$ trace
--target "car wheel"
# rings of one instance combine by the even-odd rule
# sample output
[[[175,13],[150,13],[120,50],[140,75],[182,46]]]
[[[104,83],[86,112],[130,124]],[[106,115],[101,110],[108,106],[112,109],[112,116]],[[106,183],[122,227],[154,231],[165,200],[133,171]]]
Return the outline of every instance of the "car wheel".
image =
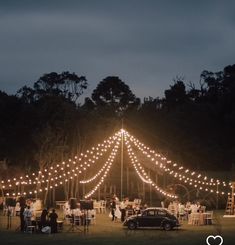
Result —
[[[172,227],[170,223],[165,223],[163,227],[166,231],[170,231],[172,228]]]
[[[128,223],[128,228],[131,230],[133,230],[137,228],[136,223],[132,221]]]

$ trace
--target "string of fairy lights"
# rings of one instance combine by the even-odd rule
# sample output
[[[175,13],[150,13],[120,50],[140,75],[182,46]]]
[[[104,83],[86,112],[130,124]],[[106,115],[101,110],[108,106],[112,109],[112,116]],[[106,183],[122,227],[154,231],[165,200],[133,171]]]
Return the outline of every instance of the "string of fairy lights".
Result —
[[[5,180],[1,180],[0,185],[0,189],[8,196],[30,195],[35,194],[52,189],[65,184],[74,179],[78,180],[80,184],[89,184],[99,179],[99,180],[95,185],[85,196],[85,198],[91,197],[100,187],[106,179],[116,157],[122,139],[124,140],[130,161],[137,175],[144,183],[148,184],[161,194],[170,198],[177,198],[177,196],[162,189],[155,183],[152,180],[145,170],[145,168],[139,161],[135,153],[137,151],[144,155],[146,159],[146,162],[153,164],[163,171],[165,173],[182,182],[200,190],[224,195],[226,192],[220,188],[231,187],[231,183],[227,183],[218,179],[208,178],[208,177],[185,168],[181,165],[174,163],[141,142],[122,128],[112,136],[83,153],[81,153],[73,158],[43,169],[37,172],[16,178],[15,177]],[[98,161],[107,156],[107,159],[98,171],[91,177],[82,179],[81,174],[87,172],[92,166],[96,166]]]
[[[170,167],[165,165],[168,164],[166,165],[172,164],[172,167],[177,168],[178,166],[178,170],[181,170],[185,174],[191,176],[197,176],[198,179],[204,179],[200,181],[202,184],[209,185],[213,184],[216,185],[222,185],[224,186],[231,185],[231,183],[226,184],[226,182],[217,179],[216,182],[212,177],[209,182],[207,181],[208,177],[203,175],[199,173],[198,174],[194,171],[188,170],[190,169],[185,169],[182,165],[180,166],[179,167],[177,163],[174,163],[161,155],[162,154],[157,153],[153,150],[146,146],[138,140],[132,136],[129,135],[131,139],[131,140],[143,153],[147,155],[148,158],[151,158],[151,161],[155,161],[158,163],[160,158],[160,162],[159,166],[161,164],[169,168]],[[172,169],[167,170],[170,171],[172,171]],[[155,159],[157,156],[158,160]]]
[[[142,166],[138,160],[136,155],[135,155],[129,142],[127,139],[125,132],[124,133],[125,143],[127,147],[128,154],[130,158],[132,164],[137,174],[143,182],[149,184],[153,187],[160,193],[165,196],[172,198],[177,198],[177,196],[167,192],[160,188],[157,184],[153,182],[149,175],[147,174]]]
[[[79,166],[74,166],[70,164],[69,163],[65,165],[64,161],[63,164],[66,166],[59,169],[64,173],[61,175],[59,175],[59,178],[68,178],[72,179],[72,176],[76,177],[83,172],[87,171],[91,164],[90,164],[86,162],[91,162],[93,166],[97,161],[98,161],[100,157],[104,155],[105,154],[101,152],[106,152],[115,142],[118,136],[115,134],[112,141],[107,141],[105,145],[103,144],[97,146],[104,146],[101,149],[98,147],[96,148],[97,152],[95,156],[92,151],[91,154],[93,154],[93,158],[96,158],[93,160],[92,161],[89,157],[84,163],[80,163],[80,168],[79,170]],[[88,156],[84,155],[85,158]],[[78,160],[81,161],[81,159]],[[75,164],[74,161],[73,164]],[[86,167],[84,167],[85,164]],[[101,151],[100,153],[99,150]],[[82,168],[83,167],[83,169],[81,169]],[[81,181],[80,183],[82,183]]]
[[[104,181],[108,174],[110,170],[116,156],[118,149],[120,145],[121,138],[118,138],[118,140],[114,148],[113,152],[112,152],[109,161],[108,159],[108,164],[103,175],[100,179],[98,183],[94,186],[92,190],[88,192],[85,196],[85,198],[88,198],[92,196],[98,189]]]
[[[201,190],[208,191],[213,193],[214,192],[218,194],[224,195],[226,191],[219,191],[218,188],[219,184],[224,186],[222,187],[231,186],[231,183],[227,184],[223,181],[211,179],[210,180],[209,182],[207,181],[208,177],[204,176],[203,180],[199,180],[202,176],[202,174],[196,174],[196,172],[195,171],[191,171],[188,169],[185,170],[183,166],[178,167],[178,172],[169,167],[169,164],[172,162],[163,157],[158,153],[146,146],[127,132],[126,133],[130,140],[137,148],[139,150],[148,158],[151,160],[149,162],[153,163],[161,169],[168,174],[173,176],[173,177],[178,179],[178,180],[195,187]],[[175,163],[173,163],[173,168],[179,166]],[[226,194],[230,195],[230,191]],[[193,176],[197,176],[194,179]],[[216,186],[216,189],[212,188]],[[187,176],[189,175],[190,177]],[[207,187],[202,187],[205,186]]]
[[[101,174],[103,172],[109,168],[110,168],[111,165],[109,164],[112,164],[117,153],[117,149],[119,146],[121,138],[118,138],[114,147],[112,150],[112,151],[107,160],[100,170],[92,177],[88,179],[79,181],[82,184],[86,184],[91,182],[97,179]],[[103,178],[105,175],[104,173]]]
[[[114,147],[111,152],[110,156],[109,156],[107,161],[105,162],[108,164],[105,164],[106,168],[106,169],[103,176],[101,178],[97,185],[87,194],[86,193],[85,198],[87,198],[94,194],[94,193],[104,181],[112,165],[114,160],[117,153],[117,147],[118,149],[120,142],[121,138],[120,135],[116,142]],[[90,179],[81,182],[85,183],[89,183],[96,179],[99,175],[98,173]],[[54,187],[56,187],[59,185],[55,184]],[[65,179],[65,182],[69,181],[67,180],[69,179]],[[54,186],[50,186],[51,190],[53,187]],[[102,170],[104,167],[104,166],[100,169]],[[70,179],[73,179],[73,177],[70,177]],[[59,183],[62,184],[62,182]]]
[[[3,190],[4,189],[9,189],[15,186],[23,185],[25,186],[30,185],[34,185],[40,183],[40,179],[42,179],[46,178],[45,174],[51,176],[53,171],[57,174],[61,171],[63,172],[63,175],[65,175],[65,170],[66,168],[70,169],[71,167],[72,162],[75,168],[76,165],[76,171],[77,169],[79,174],[80,174],[88,168],[98,160],[103,154],[102,152],[106,152],[108,148],[110,148],[115,141],[117,137],[117,134],[113,135],[115,136],[110,137],[101,144],[99,144],[95,147],[94,147],[89,151],[88,149],[86,154],[81,153],[79,158],[76,156],[74,157],[76,161],[71,161],[73,160],[69,159],[67,164],[64,160],[61,164],[56,164],[56,166],[51,166],[49,169],[45,168],[41,171],[37,171],[39,172],[37,174],[33,173],[30,179],[29,175],[24,176],[26,177],[21,176],[18,180],[17,178],[9,179],[6,181],[2,180],[1,182]],[[82,158],[86,158],[88,157],[87,153],[88,154],[92,155],[92,157],[87,159],[88,160],[81,164]],[[78,162],[79,160],[80,164],[78,167]],[[70,171],[67,171],[68,174],[70,174]],[[41,183],[44,183],[43,179]],[[34,178],[33,181],[31,178]]]
[[[75,158],[77,160],[73,161],[70,159],[69,158],[69,163],[62,162],[62,164],[66,167],[64,168],[57,164],[57,168],[60,168],[61,171],[64,172],[65,168],[71,168],[73,162],[73,167],[76,167],[76,171],[77,169],[79,174],[80,174],[84,171],[87,171],[87,169],[96,163],[108,150],[115,142],[117,137],[116,133],[112,138],[111,136],[111,140],[105,140],[102,144],[98,144],[97,147],[92,147],[92,150],[87,150],[86,154],[81,153],[79,159],[76,155]],[[84,162],[81,161],[84,159]],[[91,155],[90,157],[88,156]]]
[[[221,181],[217,179],[216,182],[212,177],[209,182],[207,181],[208,177],[198,173],[198,174],[194,171],[190,171],[189,169],[185,169],[183,166],[177,166],[179,165],[177,163],[173,163],[165,157],[161,156],[161,154],[157,153],[153,150],[146,146],[138,140],[132,136],[128,135],[129,136],[131,141],[136,145],[138,149],[142,151],[142,153],[146,155],[152,161],[156,163],[156,165],[158,165],[162,168],[167,170],[164,171],[174,171],[173,169],[168,166],[172,163],[172,167],[176,168],[178,167],[178,171],[179,170],[186,175],[192,176],[197,176],[198,179],[202,179],[204,180],[199,180],[195,179],[196,181],[204,185],[222,185],[224,186],[231,185],[231,183],[227,184],[226,183],[225,181]]]
[[[63,161],[61,164],[57,164],[55,168],[52,166],[48,169],[46,168],[42,171],[38,171],[39,178],[38,176],[37,178],[35,173],[31,173],[35,180],[30,179],[29,175],[26,175],[24,179],[22,175],[18,180],[15,178],[9,179],[5,181],[2,180],[0,183],[3,190],[12,189],[21,185],[24,187],[30,185],[34,185],[55,182],[54,185],[49,185],[50,190],[51,189],[69,181],[69,179],[73,179],[73,175],[75,177],[82,173],[82,171],[86,171],[88,168],[79,169],[78,165],[77,167],[71,169],[71,164],[72,160],[70,158],[67,164]],[[94,151],[96,150],[98,156],[103,156],[102,151],[106,151],[116,142],[118,137],[120,138],[120,132],[117,132],[116,134],[103,142],[103,144],[98,144],[97,147],[93,147],[91,152],[89,153],[94,155]],[[48,190],[48,187],[43,188],[39,188],[39,190],[34,189],[36,188],[30,187],[35,190],[30,190],[26,192],[25,191],[21,192],[11,191],[11,194],[9,191],[5,194],[8,196],[13,195],[13,196],[18,195],[35,194],[44,190]],[[95,160],[91,160],[93,164],[100,158],[95,156]],[[63,172],[63,174],[59,174],[59,172],[56,168],[60,168]],[[87,157],[86,154],[81,153],[80,156]],[[82,159],[75,156],[75,159],[81,160]],[[63,180],[63,181],[56,182],[56,180]],[[66,168],[71,170],[65,171]],[[90,164],[87,164],[89,168]],[[54,173],[55,177],[52,177]],[[99,149],[101,152],[100,154]],[[89,158],[88,161],[89,163]],[[74,165],[74,160],[73,163]],[[82,167],[84,166],[79,166]]]
[[[73,176],[71,176],[68,178],[63,179],[63,181],[59,181],[59,183],[57,180],[62,178],[64,177],[60,175],[58,178],[57,176],[54,178],[50,178],[44,181],[43,179],[41,182],[42,183],[47,183],[49,186],[50,187],[40,188],[38,192],[37,190],[32,191],[32,190],[27,192],[17,193],[13,192],[12,195],[12,196],[19,195],[23,195],[30,194],[30,195],[34,193],[35,194],[39,192],[42,192],[44,190],[53,189],[55,187],[59,187],[57,186],[62,185],[70,180],[74,179],[73,178]],[[8,196],[11,194],[9,192],[5,194]],[[77,176],[76,172],[74,175],[75,176]]]

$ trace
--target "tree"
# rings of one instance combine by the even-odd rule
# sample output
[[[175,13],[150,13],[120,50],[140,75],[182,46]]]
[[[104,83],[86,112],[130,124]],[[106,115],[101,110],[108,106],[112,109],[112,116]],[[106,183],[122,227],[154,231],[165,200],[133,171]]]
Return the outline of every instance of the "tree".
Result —
[[[88,112],[93,110],[95,106],[94,102],[88,97],[86,97],[84,101],[84,104],[82,106],[83,110],[87,111]]]
[[[33,88],[30,88],[25,86],[19,90],[18,95],[19,99],[26,105],[32,107],[34,112],[33,116],[34,122],[32,129],[31,138],[34,144],[34,158],[37,164],[37,168],[41,170],[51,166],[65,158],[66,159],[76,152],[78,148],[81,144],[81,140],[77,136],[80,132],[81,126],[79,122],[79,107],[76,102],[79,97],[87,87],[87,82],[84,76],[79,77],[75,73],[63,72],[59,74],[55,72],[50,72],[52,73],[45,74],[34,83]],[[47,201],[48,191],[45,192],[44,199],[44,203]],[[65,193],[68,193],[67,188]],[[36,188],[40,188],[40,185]]]
[[[39,99],[45,96],[61,96],[75,103],[76,103],[79,97],[87,87],[87,81],[85,76],[79,76],[74,73],[71,73],[67,71],[59,74],[55,72],[50,72],[52,73],[45,74],[41,77],[40,77],[38,81],[34,83],[33,89],[25,86],[18,91],[18,95],[23,99],[28,102]]]
[[[22,88],[18,90],[17,94],[23,101],[24,102],[29,104],[34,102],[35,98],[35,90],[27,86],[23,86]]]
[[[222,89],[223,94],[222,92],[221,105],[222,103],[224,113],[229,114],[233,113],[235,110],[235,63],[234,65],[228,66],[225,67],[223,72]]]
[[[210,103],[217,103],[220,97],[221,97],[222,91],[223,90],[222,87],[223,86],[221,82],[223,78],[223,73],[221,72],[217,72],[215,73],[205,70],[201,73],[200,78],[201,82],[205,84],[204,88],[204,92],[202,93],[204,100],[209,102]]]
[[[174,107],[181,104],[185,103],[187,100],[187,95],[184,82],[181,80],[176,80],[174,85],[170,86],[170,89],[166,90],[165,91],[165,102],[168,108]]]
[[[98,85],[94,91],[93,90],[92,97],[93,101],[95,102],[97,106],[111,107],[114,111],[118,113],[126,111],[129,107],[135,106],[139,104],[139,101],[130,89],[128,85],[125,84],[119,77],[113,76],[109,76],[102,80]]]

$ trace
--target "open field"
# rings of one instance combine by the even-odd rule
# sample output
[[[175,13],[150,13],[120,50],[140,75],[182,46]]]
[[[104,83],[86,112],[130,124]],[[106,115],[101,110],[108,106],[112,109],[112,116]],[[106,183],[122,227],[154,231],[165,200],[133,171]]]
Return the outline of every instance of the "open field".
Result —
[[[235,236],[235,218],[222,218],[222,212],[216,212],[213,225],[201,226],[192,226],[184,222],[182,226],[177,230],[167,232],[162,230],[155,229],[149,230],[149,229],[130,231],[126,228],[124,228],[120,222],[112,222],[108,216],[108,214],[97,214],[96,224],[89,225],[89,231],[85,233],[77,231],[72,232],[68,232],[70,225],[65,225],[63,231],[60,233],[48,235],[35,233],[33,234],[26,234],[15,231],[19,223],[19,217],[12,217],[12,228],[9,230],[6,229],[7,224],[7,220],[6,216],[0,216],[0,244],[3,245],[7,244],[9,245],[20,244],[25,245],[44,244],[57,245],[78,244],[93,245],[100,244],[104,245],[117,244],[131,244],[135,245],[162,244],[168,245],[169,244],[177,244],[194,245],[206,244],[206,237],[209,235],[221,235],[224,239],[224,244],[234,244]],[[210,243],[214,245],[219,243]]]

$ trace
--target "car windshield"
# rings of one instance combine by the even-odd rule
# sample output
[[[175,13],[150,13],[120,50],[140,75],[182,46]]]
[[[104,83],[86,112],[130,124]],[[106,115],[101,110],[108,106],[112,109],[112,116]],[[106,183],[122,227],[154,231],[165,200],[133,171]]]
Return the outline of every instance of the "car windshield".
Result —
[[[150,216],[155,216],[155,211],[153,210],[148,210],[148,211],[147,215]]]
[[[167,213],[166,210],[158,210],[157,213],[159,216],[166,216]]]
[[[143,216],[156,216],[154,215],[162,216],[166,216],[168,214],[172,214],[166,210],[160,209],[152,210],[152,209],[150,210],[145,210],[142,215]]]

